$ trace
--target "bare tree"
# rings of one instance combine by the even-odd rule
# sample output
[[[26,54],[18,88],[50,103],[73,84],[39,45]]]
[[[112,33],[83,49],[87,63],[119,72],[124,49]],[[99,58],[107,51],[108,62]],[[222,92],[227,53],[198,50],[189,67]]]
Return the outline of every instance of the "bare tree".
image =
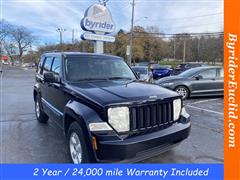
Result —
[[[8,34],[7,31],[8,27],[8,23],[7,23],[3,20],[1,20],[0,23],[0,58],[1,58],[3,50],[3,44]]]
[[[10,37],[11,39],[13,44],[15,44],[18,50],[18,58],[21,63],[22,61],[23,53],[29,48],[30,48],[35,39],[35,38],[32,34],[27,28],[20,26],[13,26],[10,30]]]
[[[2,29],[1,36],[1,42],[3,45],[5,50],[11,58],[13,52],[16,52],[19,61],[22,62],[23,53],[29,49],[27,48],[30,48],[32,44],[35,40],[35,37],[33,36],[31,31],[30,31],[26,28],[22,26],[18,26],[10,24],[5,21],[1,21],[1,24],[5,25],[0,29]],[[13,49],[14,47],[14,51]]]

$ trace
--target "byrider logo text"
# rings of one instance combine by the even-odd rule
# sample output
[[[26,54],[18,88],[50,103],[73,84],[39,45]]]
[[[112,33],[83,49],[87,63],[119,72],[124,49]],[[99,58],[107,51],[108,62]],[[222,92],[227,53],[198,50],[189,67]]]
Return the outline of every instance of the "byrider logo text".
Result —
[[[85,17],[84,24],[85,28],[89,30],[94,30],[98,29],[96,30],[106,31],[106,32],[114,30],[114,24],[110,24],[106,22],[99,22],[86,18]]]

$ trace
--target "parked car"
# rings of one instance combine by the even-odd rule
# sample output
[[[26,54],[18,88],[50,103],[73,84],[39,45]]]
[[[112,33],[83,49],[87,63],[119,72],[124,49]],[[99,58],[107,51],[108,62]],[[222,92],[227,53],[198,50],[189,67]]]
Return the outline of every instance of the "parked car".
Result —
[[[135,66],[146,66],[146,68],[149,64],[149,62],[145,61],[144,62],[140,62],[135,64]]]
[[[161,65],[159,65],[152,69],[153,79],[158,79],[169,76],[172,74],[173,70],[171,67],[172,66],[169,66],[165,65],[167,66]]]
[[[133,66],[131,67],[134,72],[138,75],[139,75],[139,79],[143,81],[150,82],[152,82],[152,73],[153,72],[149,71],[148,67],[142,66]]]
[[[2,64],[5,65],[9,65],[9,62],[7,61],[2,60]]]
[[[180,73],[192,68],[198,67],[207,66],[207,64],[194,62],[190,62],[186,63],[182,63],[176,66],[176,67],[173,72],[173,76],[174,75],[180,74]]]
[[[35,67],[35,63],[31,62],[32,63],[24,63],[23,62],[22,67],[27,68],[34,68]]]
[[[200,96],[208,96],[219,95],[223,95],[224,86],[223,83],[223,68],[221,67],[214,67],[208,66],[210,67],[200,67],[194,68],[187,70],[176,76],[172,76],[164,78],[161,79],[155,82],[157,84],[163,87],[173,90],[177,92],[181,95],[183,99],[185,99],[189,97]]]
[[[14,65],[16,66],[20,66],[20,61],[14,61]]]
[[[67,138],[69,151],[71,158],[74,163],[102,162],[116,161],[126,162],[128,161],[133,162],[142,160],[166,151],[175,146],[188,137],[191,125],[189,116],[182,104],[181,98],[177,93],[153,84],[139,82],[133,72],[121,57],[101,54],[97,54],[61,52],[56,53],[46,53],[41,56],[36,75],[36,83],[34,87],[33,94],[35,105],[35,112],[37,120],[41,123],[46,123],[49,118],[57,123],[62,129]]]
[[[154,63],[152,62],[148,64],[148,68],[152,70],[153,69],[155,69],[159,67],[160,65],[158,63]]]
[[[22,67],[26,68],[29,67],[30,67],[30,63],[22,63]]]

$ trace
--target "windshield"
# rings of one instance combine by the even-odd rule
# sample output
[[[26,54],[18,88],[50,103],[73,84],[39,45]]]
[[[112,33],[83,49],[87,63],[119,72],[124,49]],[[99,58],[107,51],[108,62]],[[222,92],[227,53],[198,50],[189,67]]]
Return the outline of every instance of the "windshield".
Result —
[[[198,68],[193,68],[188,70],[187,70],[179,74],[178,76],[185,77],[186,78],[194,76],[199,70]]]
[[[142,74],[148,74],[147,68],[139,68],[133,67],[131,68],[135,71],[134,72]]]
[[[135,80],[136,78],[134,74],[128,66],[122,59],[118,58],[107,57],[91,56],[77,56],[73,57],[67,57],[66,60],[66,80],[75,82],[73,81],[92,80],[108,80],[112,79],[121,80],[121,79],[126,80]]]

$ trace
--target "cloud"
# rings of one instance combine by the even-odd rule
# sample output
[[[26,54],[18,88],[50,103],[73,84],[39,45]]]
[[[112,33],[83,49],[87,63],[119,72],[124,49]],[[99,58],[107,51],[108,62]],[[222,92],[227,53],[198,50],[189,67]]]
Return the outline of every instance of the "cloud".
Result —
[[[158,3],[155,1],[149,1],[148,6],[146,6],[146,3],[140,0],[139,3],[136,3],[136,16],[138,17],[143,16],[143,11],[145,16],[149,18],[138,23],[148,27],[149,25],[158,26],[160,30],[166,33],[171,33],[194,32],[203,32],[216,31],[220,31],[219,26],[223,26],[223,14],[221,14],[223,11],[223,1],[183,1],[158,1]]]
[[[12,23],[25,26],[34,32],[34,33],[38,38],[40,43],[58,43],[59,39],[59,36],[55,29],[59,27],[67,29],[63,36],[63,42],[71,42],[72,34],[72,29],[74,29],[75,38],[80,39],[81,32],[83,32],[80,27],[80,21],[83,16],[85,11],[89,6],[98,1],[94,0],[17,0],[3,0],[2,14],[4,19]],[[198,1],[182,0],[136,0],[135,11],[135,25],[148,26],[157,26],[162,32],[167,33],[198,32],[214,32],[223,30],[223,0],[202,0]],[[131,22],[131,6],[130,4],[131,0],[110,0],[107,5],[111,12],[116,25],[116,30],[122,29],[129,30]],[[146,19],[142,18],[144,17],[149,17]]]

